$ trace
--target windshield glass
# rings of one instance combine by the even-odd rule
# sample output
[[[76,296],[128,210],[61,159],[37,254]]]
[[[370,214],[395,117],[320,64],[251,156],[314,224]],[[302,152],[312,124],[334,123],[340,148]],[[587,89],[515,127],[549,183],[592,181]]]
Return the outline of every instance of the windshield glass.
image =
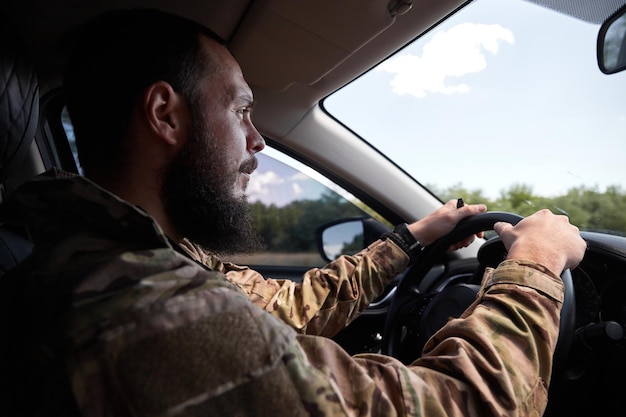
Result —
[[[527,215],[542,207],[568,214],[573,222],[583,229],[603,229],[626,235],[626,168],[623,162],[626,146],[626,72],[606,76],[599,70],[596,58],[596,43],[599,26],[520,0],[477,0],[371,71],[325,100],[324,105],[327,111],[383,153],[443,200],[462,195],[474,202],[485,201],[491,210],[505,210]]]

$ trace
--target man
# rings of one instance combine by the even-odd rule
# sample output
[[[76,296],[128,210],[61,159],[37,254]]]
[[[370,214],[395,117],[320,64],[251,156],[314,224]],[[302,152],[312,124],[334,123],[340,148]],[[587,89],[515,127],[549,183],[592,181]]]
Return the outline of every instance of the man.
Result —
[[[391,279],[406,268],[408,257],[399,247],[388,240],[378,242],[354,258],[344,258],[324,268],[310,271],[303,277],[303,285],[286,280],[267,279],[250,269],[222,263],[213,253],[240,252],[254,248],[255,241],[244,190],[257,163],[254,154],[265,147],[264,141],[251,122],[253,95],[242,74],[238,64],[212,33],[200,28],[206,35],[201,44],[209,53],[193,52],[188,57],[178,50],[170,32],[159,36],[147,28],[142,31],[129,29],[106,35],[106,39],[83,47],[83,54],[69,65],[66,86],[69,110],[73,120],[81,163],[88,178],[127,201],[141,207],[153,216],[168,237],[194,259],[220,272],[246,292],[253,303],[278,317],[302,333],[332,336],[344,327],[384,289]],[[441,210],[409,227],[422,245],[427,245],[450,231],[460,219],[485,210],[485,205],[471,205],[458,210],[452,201]],[[117,121],[125,120],[141,87],[146,88],[144,101],[171,118],[166,120],[159,114],[146,115],[149,125],[141,124],[125,135]],[[104,84],[101,89],[115,94],[94,94],[90,86],[94,77]],[[204,79],[207,73],[212,77],[223,77],[216,84]],[[112,138],[123,138],[124,148]],[[182,62],[183,72],[174,66],[177,62]],[[464,246],[472,242],[470,237],[458,246]],[[168,146],[153,146],[159,140]],[[171,130],[154,132],[154,128]]]
[[[83,33],[65,76],[68,102],[87,179],[55,171],[28,183],[15,194],[14,210],[28,225],[38,249],[16,273],[10,312],[28,302],[28,314],[16,314],[11,329],[17,341],[13,373],[16,377],[13,402],[27,392],[22,411],[59,416],[74,411],[86,416],[139,415],[329,415],[540,415],[545,407],[563,289],[558,274],[565,268],[575,267],[584,254],[585,244],[566,218],[541,211],[514,226],[500,223],[495,226],[509,252],[509,260],[487,273],[479,299],[462,318],[448,323],[428,344],[421,359],[410,366],[380,355],[349,356],[328,338],[296,334],[291,327],[251,303],[247,294],[178,246],[188,240],[217,252],[237,250],[252,241],[245,201],[245,185],[256,164],[254,154],[264,148],[263,140],[250,121],[253,97],[233,56],[207,31],[186,21],[156,12],[130,11],[103,16]],[[450,231],[461,218],[486,210],[482,204],[457,208],[451,201],[435,213],[376,243],[354,259],[356,263],[375,261],[387,277],[401,271],[416,254],[410,247],[417,240],[426,245]],[[302,326],[324,331],[326,324],[315,324],[323,309],[344,300],[340,294],[355,275],[343,265],[330,265],[327,270],[340,272],[333,289],[323,295],[315,317],[306,317]],[[388,277],[369,283],[360,280],[360,292],[374,294]],[[342,312],[330,315],[331,320],[347,320]]]

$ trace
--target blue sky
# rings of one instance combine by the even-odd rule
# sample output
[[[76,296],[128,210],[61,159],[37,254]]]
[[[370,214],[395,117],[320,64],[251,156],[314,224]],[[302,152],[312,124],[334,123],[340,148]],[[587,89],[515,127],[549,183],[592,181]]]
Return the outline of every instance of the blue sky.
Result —
[[[626,168],[623,160],[626,155],[626,73],[607,76],[601,73],[596,62],[596,41],[599,25],[588,23],[518,0],[479,0],[386,63],[380,66],[326,101],[327,109],[367,140],[381,149],[422,183],[444,188],[460,184],[469,189],[480,189],[489,197],[494,198],[514,184],[527,184],[539,195],[557,195],[577,186],[604,188],[615,184],[626,190]]]

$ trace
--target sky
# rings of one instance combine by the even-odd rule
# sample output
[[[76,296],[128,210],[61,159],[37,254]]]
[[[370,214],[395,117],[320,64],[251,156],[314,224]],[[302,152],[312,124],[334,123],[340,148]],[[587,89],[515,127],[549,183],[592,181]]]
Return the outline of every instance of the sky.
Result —
[[[253,202],[261,202],[266,205],[284,206],[295,200],[302,199],[318,199],[327,189],[328,181],[312,169],[267,146],[263,152],[256,154],[259,161],[258,167],[252,176],[247,189],[248,201]]]
[[[584,22],[520,0],[478,0],[418,41],[325,101],[326,109],[368,141],[381,150],[423,184],[432,184],[441,189],[459,185],[471,190],[480,189],[488,198],[497,198],[500,192],[516,184],[528,184],[536,195],[555,196],[577,186],[604,188],[614,184],[626,190],[626,72],[612,75],[601,74],[596,61],[596,42],[599,25]]]

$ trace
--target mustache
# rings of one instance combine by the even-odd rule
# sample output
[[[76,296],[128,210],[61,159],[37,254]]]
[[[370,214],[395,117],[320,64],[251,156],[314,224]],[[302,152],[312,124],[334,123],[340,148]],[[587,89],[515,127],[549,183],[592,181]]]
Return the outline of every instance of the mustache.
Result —
[[[243,162],[240,166],[240,172],[250,174],[257,169],[258,165],[258,159],[254,156],[252,156],[252,157]]]

